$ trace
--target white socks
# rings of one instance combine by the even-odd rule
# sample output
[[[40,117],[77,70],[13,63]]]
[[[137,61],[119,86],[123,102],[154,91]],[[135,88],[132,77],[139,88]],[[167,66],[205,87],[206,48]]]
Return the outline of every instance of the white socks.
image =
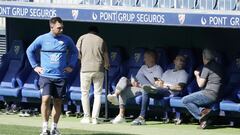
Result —
[[[46,131],[48,128],[48,122],[43,122],[42,129],[44,131]]]
[[[48,122],[43,122],[42,129],[44,131],[48,130]],[[53,122],[51,126],[51,130],[53,130],[57,128],[57,123],[55,123]]]
[[[51,128],[51,130],[53,130],[57,128],[57,123],[54,123],[53,121]]]

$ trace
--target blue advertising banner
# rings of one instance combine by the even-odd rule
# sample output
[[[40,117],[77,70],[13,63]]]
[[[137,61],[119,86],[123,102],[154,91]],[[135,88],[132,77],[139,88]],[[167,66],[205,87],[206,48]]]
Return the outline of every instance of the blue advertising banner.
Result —
[[[59,16],[65,20],[85,22],[94,22],[107,23],[130,24],[135,24],[158,25],[184,26],[208,27],[231,28],[240,28],[240,15],[227,15],[211,14],[189,13],[177,13],[155,12],[120,11],[106,10],[81,9],[65,8],[47,8],[43,7],[25,6],[1,5],[0,6],[0,16],[7,17],[19,18],[40,19],[48,19],[52,17]]]

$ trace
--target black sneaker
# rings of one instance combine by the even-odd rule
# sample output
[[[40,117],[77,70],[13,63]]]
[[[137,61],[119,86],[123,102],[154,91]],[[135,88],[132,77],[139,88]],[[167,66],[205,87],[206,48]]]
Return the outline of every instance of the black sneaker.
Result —
[[[154,86],[150,85],[143,85],[143,87],[142,87],[145,92],[153,94],[156,94],[158,90],[158,88]]]
[[[140,117],[136,118],[132,123],[132,125],[145,125],[146,123],[144,118]]]
[[[51,129],[50,135],[61,135],[60,131],[56,128],[55,127],[52,131]]]
[[[39,135],[50,135],[50,134],[49,130],[44,130],[46,131],[41,131],[43,132]]]

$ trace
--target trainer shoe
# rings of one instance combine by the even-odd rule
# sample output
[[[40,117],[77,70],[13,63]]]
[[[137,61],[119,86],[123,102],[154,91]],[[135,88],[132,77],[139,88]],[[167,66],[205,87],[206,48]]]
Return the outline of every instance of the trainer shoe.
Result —
[[[92,124],[97,125],[95,124],[99,124],[99,122],[97,118],[92,118]]]
[[[116,95],[114,95],[108,94],[107,98],[109,102],[110,102],[114,105],[119,105],[118,99]]]
[[[50,134],[49,130],[44,130],[39,134],[42,135],[50,135]]]
[[[143,85],[143,89],[145,92],[154,94],[157,93],[157,87],[150,85]]]
[[[82,124],[90,124],[91,122],[91,120],[89,116],[84,116],[80,122]]]
[[[50,135],[61,135],[60,131],[56,128],[55,128],[51,130]]]
[[[115,117],[111,122],[112,124],[116,124],[125,123],[126,122],[125,118],[119,115]]]
[[[199,120],[200,123],[207,120],[209,117],[212,111],[211,109],[206,108],[201,111],[201,116]]]
[[[145,125],[146,123],[145,124],[145,119],[144,118],[139,116],[139,117],[135,119],[132,123],[132,125]]]

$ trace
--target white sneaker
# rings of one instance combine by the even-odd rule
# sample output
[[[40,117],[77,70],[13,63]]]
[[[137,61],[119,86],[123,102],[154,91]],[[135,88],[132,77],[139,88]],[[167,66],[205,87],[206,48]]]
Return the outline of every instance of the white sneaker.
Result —
[[[84,116],[82,120],[79,122],[82,124],[90,124],[91,122],[91,121],[90,117]]]
[[[97,118],[92,118],[92,124],[97,125],[95,124],[99,124],[99,122]]]
[[[117,96],[115,95],[108,94],[107,98],[109,102],[110,102],[114,105],[119,105],[119,102]]]
[[[126,122],[125,118],[120,116],[119,114],[118,116],[114,118],[111,122],[113,123],[111,124],[116,124],[125,123]]]

